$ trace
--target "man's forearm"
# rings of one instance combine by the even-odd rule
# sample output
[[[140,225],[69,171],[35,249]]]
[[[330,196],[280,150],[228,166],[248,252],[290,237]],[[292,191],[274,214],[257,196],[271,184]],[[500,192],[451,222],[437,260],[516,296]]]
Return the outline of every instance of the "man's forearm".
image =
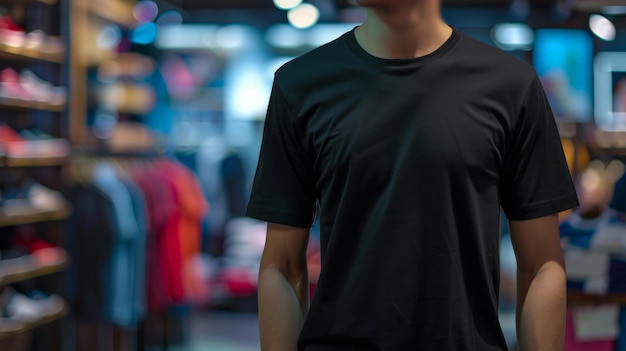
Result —
[[[565,319],[566,309],[566,280],[564,268],[555,262],[549,262],[540,267],[536,274],[527,274],[518,271],[517,329],[518,341],[521,351],[562,351],[564,347]]]
[[[259,278],[258,294],[259,310],[259,319],[261,342],[261,350],[266,351],[295,351],[297,347],[297,340],[309,305],[308,278],[306,271],[291,283],[275,265],[262,268]]]

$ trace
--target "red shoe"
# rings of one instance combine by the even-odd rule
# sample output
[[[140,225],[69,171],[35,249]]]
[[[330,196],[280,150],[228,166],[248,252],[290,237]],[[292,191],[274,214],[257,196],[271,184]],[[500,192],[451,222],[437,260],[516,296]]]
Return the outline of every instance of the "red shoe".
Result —
[[[8,158],[45,158],[64,157],[68,155],[70,151],[68,140],[41,136],[37,138],[28,139],[18,133],[5,124],[0,124],[0,143],[4,148],[4,152]]]
[[[0,124],[0,143],[3,145],[6,155],[13,158],[15,154],[16,155],[23,157],[27,156],[30,153],[28,145],[30,144],[15,131],[5,124]]]
[[[17,47],[21,47],[24,45],[25,35],[23,28],[14,23],[10,16],[5,14],[0,16],[0,43],[4,44],[8,46]]]
[[[28,251],[34,259],[38,265],[43,266],[43,267],[60,265],[66,262],[68,257],[65,250],[57,246],[43,240],[36,236],[32,231],[23,228],[21,229],[27,231],[21,235],[18,233],[14,235],[13,242],[14,247],[21,248]]]

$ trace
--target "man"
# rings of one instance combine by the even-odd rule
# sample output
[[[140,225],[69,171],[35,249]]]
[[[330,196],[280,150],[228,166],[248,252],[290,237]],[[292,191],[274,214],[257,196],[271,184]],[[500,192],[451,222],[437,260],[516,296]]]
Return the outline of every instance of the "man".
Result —
[[[538,79],[531,67],[498,50],[467,37],[444,23],[439,0],[356,0],[368,13],[365,23],[345,35],[286,64],[276,74],[266,120],[263,143],[247,215],[269,222],[259,278],[259,313],[262,351],[437,350],[506,350],[506,344],[499,325],[497,307],[499,272],[499,213],[502,206],[509,219],[513,244],[518,260],[518,333],[521,350],[562,350],[566,301],[565,278],[556,213],[577,205],[576,195],[566,166],[556,126]],[[306,253],[309,230],[317,210],[320,217],[322,267],[316,291],[309,307]]]

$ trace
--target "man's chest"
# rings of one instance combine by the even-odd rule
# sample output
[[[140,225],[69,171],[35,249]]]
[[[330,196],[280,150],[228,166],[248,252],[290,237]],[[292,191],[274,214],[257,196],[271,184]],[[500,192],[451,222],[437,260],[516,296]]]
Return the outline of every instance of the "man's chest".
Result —
[[[436,169],[443,172],[454,172],[475,177],[497,178],[505,153],[507,136],[511,118],[499,102],[469,90],[461,93],[451,90],[448,94],[444,87],[435,85],[374,88],[368,93],[349,95],[340,100],[319,101],[319,107],[311,110],[317,114],[307,119],[306,134],[307,143],[316,156],[316,170],[322,181],[337,174],[367,176],[378,182],[384,182],[393,177],[410,177]]]

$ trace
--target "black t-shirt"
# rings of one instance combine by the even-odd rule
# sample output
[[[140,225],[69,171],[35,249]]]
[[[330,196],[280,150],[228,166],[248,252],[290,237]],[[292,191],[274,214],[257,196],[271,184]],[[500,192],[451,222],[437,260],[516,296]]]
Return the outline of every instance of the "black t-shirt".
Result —
[[[578,205],[562,150],[556,124],[539,81],[532,67],[498,50],[455,31],[437,51],[419,58],[390,60],[374,57],[359,47],[353,31],[284,65],[277,71],[270,100],[257,172],[247,214],[261,220],[299,227],[310,227],[318,208],[320,216],[322,271],[299,341],[299,350],[313,351],[380,350],[506,350],[506,345],[498,321],[500,207],[510,219],[519,220],[549,215]]]

